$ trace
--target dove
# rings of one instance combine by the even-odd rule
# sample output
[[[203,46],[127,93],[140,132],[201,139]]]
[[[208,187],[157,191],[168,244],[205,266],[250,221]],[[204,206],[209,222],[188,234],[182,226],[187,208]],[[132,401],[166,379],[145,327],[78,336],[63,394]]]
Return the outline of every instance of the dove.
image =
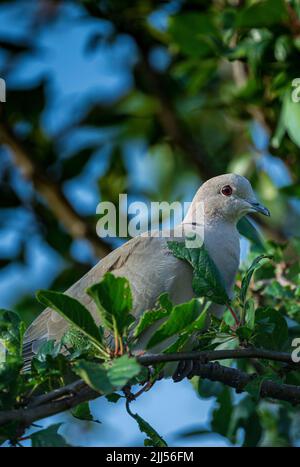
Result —
[[[105,273],[110,272],[116,276],[127,278],[131,287],[133,298],[133,308],[132,313],[137,320],[144,311],[154,308],[158,297],[166,291],[174,305],[189,301],[195,296],[192,286],[192,267],[186,262],[175,257],[168,247],[168,241],[180,239],[182,241],[191,232],[199,233],[206,249],[218,270],[228,295],[232,296],[234,281],[239,266],[240,250],[237,222],[248,213],[256,212],[269,216],[269,210],[258,202],[249,181],[245,177],[230,173],[211,178],[200,186],[182,222],[167,237],[158,232],[145,233],[133,238],[103,258],[85,275],[64,293],[79,300],[89,311],[98,325],[100,319],[92,298],[86,293],[86,289],[101,280]],[[44,342],[51,340],[59,341],[67,330],[69,326],[68,322],[56,312],[47,308],[37,317],[25,332],[23,343],[23,352],[25,367],[29,365],[32,358]],[[141,337],[138,348],[144,349],[155,328],[147,330]],[[224,310],[224,306],[213,304],[210,311],[220,317]],[[202,208],[202,218],[196,211]],[[201,217],[201,225],[194,221]]]

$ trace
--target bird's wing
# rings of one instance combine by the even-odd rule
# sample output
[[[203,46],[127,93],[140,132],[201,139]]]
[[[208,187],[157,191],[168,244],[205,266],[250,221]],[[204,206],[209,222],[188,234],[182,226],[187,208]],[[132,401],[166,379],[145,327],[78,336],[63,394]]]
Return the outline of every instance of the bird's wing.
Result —
[[[137,318],[140,313],[154,306],[157,299],[160,294],[167,291],[175,304],[189,300],[193,296],[191,272],[190,266],[174,257],[167,245],[167,240],[173,240],[177,238],[177,230],[168,233],[168,237],[162,236],[158,233],[152,232],[151,236],[146,233],[132,239],[105,257],[85,275],[65,292],[80,301],[83,305],[87,307],[96,322],[100,324],[99,314],[93,301],[86,293],[87,288],[100,281],[105,273],[112,272],[115,276],[126,277],[129,281],[133,296],[133,313]],[[53,339],[59,342],[69,326],[66,320],[50,308],[46,308],[35,320],[26,331],[24,336],[23,355],[26,363],[30,364],[31,359],[43,342]]]
[[[108,272],[113,271],[123,270],[127,263],[133,252],[135,252],[139,255],[146,247],[148,238],[136,237],[131,240],[119,248],[115,250],[103,259],[86,274],[67,290],[65,293],[79,300],[81,303],[89,308],[92,314],[99,322],[99,318],[94,309],[92,304],[92,300],[85,292],[87,288],[96,283]],[[68,327],[67,321],[61,316],[50,308],[46,308],[33,322],[26,331],[24,335],[23,346],[23,354],[25,366],[29,364],[33,356],[37,351],[43,342],[53,339],[58,341],[62,338]]]

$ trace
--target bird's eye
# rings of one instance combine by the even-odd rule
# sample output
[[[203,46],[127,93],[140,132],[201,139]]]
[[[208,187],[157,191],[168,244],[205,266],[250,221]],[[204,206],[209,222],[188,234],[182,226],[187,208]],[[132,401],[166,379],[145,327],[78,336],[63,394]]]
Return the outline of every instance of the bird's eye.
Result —
[[[232,189],[230,185],[228,185],[224,186],[221,190],[221,193],[225,196],[231,196],[232,192]]]

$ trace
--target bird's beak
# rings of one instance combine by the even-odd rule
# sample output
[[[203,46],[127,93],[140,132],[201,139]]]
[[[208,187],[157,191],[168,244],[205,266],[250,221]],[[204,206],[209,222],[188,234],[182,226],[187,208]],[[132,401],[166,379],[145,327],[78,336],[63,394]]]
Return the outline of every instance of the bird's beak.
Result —
[[[255,211],[260,213],[266,216],[270,216],[270,212],[269,209],[264,206],[258,202],[254,201],[249,201],[249,203],[253,209],[253,211]]]

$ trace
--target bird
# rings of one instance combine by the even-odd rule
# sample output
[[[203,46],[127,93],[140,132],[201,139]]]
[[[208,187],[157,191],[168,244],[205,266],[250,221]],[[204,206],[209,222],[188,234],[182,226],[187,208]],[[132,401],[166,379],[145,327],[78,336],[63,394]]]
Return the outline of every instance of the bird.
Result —
[[[186,302],[195,297],[192,282],[193,271],[191,265],[174,256],[168,246],[168,241],[183,237],[191,232],[199,232],[202,237],[206,250],[217,268],[222,279],[228,296],[232,296],[234,283],[239,264],[240,252],[239,235],[236,223],[245,215],[255,212],[270,216],[269,210],[258,201],[248,179],[240,175],[229,173],[211,178],[202,184],[196,193],[183,221],[175,227],[168,237],[157,232],[143,233],[131,239],[99,261],[91,270],[64,293],[79,300],[89,311],[98,325],[100,320],[94,301],[86,292],[87,288],[100,281],[108,271],[115,276],[127,278],[131,287],[133,298],[133,308],[132,313],[137,320],[144,311],[154,308],[158,296],[167,292],[174,305]],[[50,308],[46,308],[25,331],[23,342],[24,367],[28,366],[42,344],[51,339],[59,342],[69,327],[68,322],[60,315]],[[153,332],[154,328],[143,334],[137,347],[141,350],[145,348]],[[210,312],[220,317],[224,311],[224,306],[213,303]],[[201,208],[202,217],[198,215]],[[198,224],[198,218],[203,220]]]

